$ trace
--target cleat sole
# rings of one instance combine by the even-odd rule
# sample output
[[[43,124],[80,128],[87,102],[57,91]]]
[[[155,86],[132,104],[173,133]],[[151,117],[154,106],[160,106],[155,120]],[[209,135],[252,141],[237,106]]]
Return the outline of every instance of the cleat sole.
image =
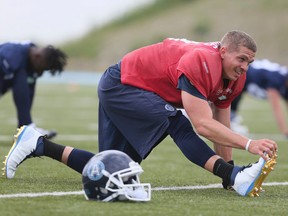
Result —
[[[12,152],[17,144],[17,141],[19,136],[25,128],[24,126],[21,127],[17,129],[17,133],[18,134],[14,135],[14,141],[12,146],[10,150],[7,155],[6,157],[5,155],[5,160],[3,162],[4,166],[2,170],[3,170],[3,174],[1,174],[7,177],[6,172],[6,167],[7,161],[11,152]]]

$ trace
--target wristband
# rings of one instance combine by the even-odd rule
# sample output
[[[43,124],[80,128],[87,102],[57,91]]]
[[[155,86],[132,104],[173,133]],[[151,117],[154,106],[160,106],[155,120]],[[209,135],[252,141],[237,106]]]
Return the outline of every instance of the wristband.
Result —
[[[252,141],[253,140],[249,139],[246,144],[245,149],[247,151],[249,151],[249,148],[250,144]]]

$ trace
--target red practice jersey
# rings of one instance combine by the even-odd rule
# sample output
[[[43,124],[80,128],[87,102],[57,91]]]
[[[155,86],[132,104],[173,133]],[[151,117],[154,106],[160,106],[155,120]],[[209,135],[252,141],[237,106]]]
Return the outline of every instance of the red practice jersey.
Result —
[[[235,97],[241,92],[245,82],[246,76],[245,74],[235,81],[231,81],[225,88],[222,76],[222,62],[219,51],[219,42],[210,42],[206,43],[190,41],[185,39],[173,39],[169,38],[160,43],[144,47],[131,52],[124,56],[121,63],[121,83],[133,86],[154,92],[168,102],[177,107],[182,108],[181,91],[177,87],[179,78],[183,73],[204,97],[206,97],[208,101],[213,102],[218,108],[227,108]]]

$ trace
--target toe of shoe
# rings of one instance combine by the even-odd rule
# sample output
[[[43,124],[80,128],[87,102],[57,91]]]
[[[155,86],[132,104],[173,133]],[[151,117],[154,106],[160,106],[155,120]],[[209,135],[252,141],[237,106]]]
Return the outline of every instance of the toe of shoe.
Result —
[[[14,178],[15,174],[15,171],[11,169],[6,167],[5,172],[4,170],[4,175],[5,175],[7,179],[11,179]]]

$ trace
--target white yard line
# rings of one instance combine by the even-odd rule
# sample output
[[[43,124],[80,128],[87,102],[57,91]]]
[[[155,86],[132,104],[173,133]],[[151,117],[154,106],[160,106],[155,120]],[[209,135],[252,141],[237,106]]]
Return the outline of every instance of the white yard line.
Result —
[[[24,198],[31,197],[35,197],[54,196],[60,196],[79,195],[83,195],[83,191],[68,191],[66,192],[49,192],[29,193],[9,194],[0,194],[0,199],[11,198],[19,198],[23,197]],[[220,184],[210,184],[208,185],[189,186],[169,187],[156,187],[151,189],[154,191],[167,191],[186,190],[198,190],[216,188],[220,188],[223,186]],[[287,186],[288,182],[270,182],[268,183],[263,183],[263,186]]]

